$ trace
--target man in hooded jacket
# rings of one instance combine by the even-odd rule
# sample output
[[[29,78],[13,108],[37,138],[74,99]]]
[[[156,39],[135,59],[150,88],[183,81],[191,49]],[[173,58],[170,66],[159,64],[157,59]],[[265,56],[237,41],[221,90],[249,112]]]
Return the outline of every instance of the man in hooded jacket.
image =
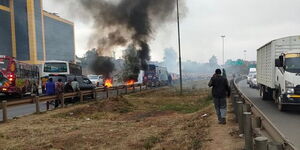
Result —
[[[212,87],[212,94],[214,101],[216,112],[218,118],[219,124],[226,124],[226,113],[227,109],[226,96],[230,97],[230,87],[229,87],[227,79],[223,76],[221,75],[221,71],[220,69],[216,69],[215,73],[211,79],[208,85],[210,87]]]

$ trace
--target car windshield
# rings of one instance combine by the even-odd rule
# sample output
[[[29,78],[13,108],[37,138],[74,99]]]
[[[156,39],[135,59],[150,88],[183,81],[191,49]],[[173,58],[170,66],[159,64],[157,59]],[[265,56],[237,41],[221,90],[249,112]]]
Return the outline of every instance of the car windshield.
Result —
[[[256,74],[254,73],[250,73],[249,72],[248,77],[252,77]]]
[[[88,78],[94,80],[98,79],[98,76],[96,75],[89,75]]]
[[[300,58],[298,57],[294,57],[296,58],[286,58],[285,61],[286,66],[285,70],[288,72],[295,73],[300,73]]]
[[[83,78],[83,83],[87,84],[91,84],[91,81],[87,78]]]
[[[45,63],[44,68],[44,72],[49,72],[53,73],[58,72],[67,72],[67,64],[65,63]]]
[[[84,79],[80,76],[76,76],[77,81],[81,84],[84,83],[83,80]]]

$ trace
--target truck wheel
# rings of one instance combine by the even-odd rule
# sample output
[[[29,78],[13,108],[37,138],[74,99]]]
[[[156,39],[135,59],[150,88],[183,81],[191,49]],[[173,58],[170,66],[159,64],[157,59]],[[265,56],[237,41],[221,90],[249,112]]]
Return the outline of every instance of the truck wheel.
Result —
[[[267,88],[267,92],[266,89],[263,88],[262,90],[263,98],[261,99],[266,100],[272,100],[273,98],[272,97],[272,93],[273,93],[271,89]]]
[[[264,89],[262,92],[262,100],[268,100],[269,96],[270,95],[266,92],[265,91]]]
[[[259,87],[259,95],[262,96],[263,91],[262,93],[263,89],[263,88],[260,84]]]
[[[286,110],[286,106],[282,104],[281,99],[279,96],[277,107],[279,111],[285,111]]]
[[[280,90],[273,91],[275,92],[275,102],[274,100],[275,104],[278,104],[280,100],[281,92]],[[280,87],[279,89],[281,89]]]

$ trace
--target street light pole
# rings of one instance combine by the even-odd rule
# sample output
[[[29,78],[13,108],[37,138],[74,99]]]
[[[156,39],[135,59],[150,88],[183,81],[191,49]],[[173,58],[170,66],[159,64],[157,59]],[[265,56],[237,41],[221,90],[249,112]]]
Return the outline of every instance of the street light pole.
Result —
[[[223,64],[223,68],[225,65],[225,58],[224,54],[225,56],[224,43],[225,35],[223,35],[221,36],[222,40],[222,50]]]
[[[180,37],[181,39],[180,32],[180,23],[179,8],[179,3],[178,1],[180,0],[176,0],[177,12],[177,18],[178,34],[178,41],[179,57],[179,65],[180,81],[180,95],[182,95],[182,89],[183,91],[182,86],[182,74],[181,59],[181,41]]]
[[[246,61],[247,54],[247,50],[244,50],[244,61]]]

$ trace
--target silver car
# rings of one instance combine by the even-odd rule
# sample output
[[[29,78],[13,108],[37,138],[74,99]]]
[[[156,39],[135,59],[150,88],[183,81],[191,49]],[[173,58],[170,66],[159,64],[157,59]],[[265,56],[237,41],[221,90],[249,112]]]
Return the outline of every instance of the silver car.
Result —
[[[103,76],[101,75],[89,75],[87,76],[92,83],[96,86],[99,87],[99,86],[103,86]]]

